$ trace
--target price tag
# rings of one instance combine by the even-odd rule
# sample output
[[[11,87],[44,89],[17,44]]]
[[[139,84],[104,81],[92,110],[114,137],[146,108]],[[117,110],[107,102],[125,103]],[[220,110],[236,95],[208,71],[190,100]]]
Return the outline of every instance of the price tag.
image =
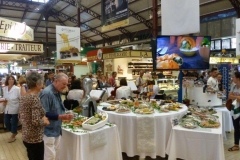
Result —
[[[171,121],[172,127],[177,126],[179,123],[178,118],[174,117],[176,118],[171,119]]]

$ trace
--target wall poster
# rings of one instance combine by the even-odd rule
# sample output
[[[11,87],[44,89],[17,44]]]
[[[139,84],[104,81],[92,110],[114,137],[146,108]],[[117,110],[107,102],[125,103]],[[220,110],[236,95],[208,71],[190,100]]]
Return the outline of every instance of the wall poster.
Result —
[[[57,62],[61,62],[59,63],[66,62],[72,62],[76,61],[77,62],[81,61],[80,52],[80,28],[76,27],[57,26],[56,27],[56,38],[57,44],[56,42],[57,54]]]

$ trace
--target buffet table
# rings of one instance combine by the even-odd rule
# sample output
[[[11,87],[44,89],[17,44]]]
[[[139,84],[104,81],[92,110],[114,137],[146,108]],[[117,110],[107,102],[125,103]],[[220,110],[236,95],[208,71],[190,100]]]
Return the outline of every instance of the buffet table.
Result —
[[[104,160],[122,160],[122,155],[119,137],[118,130],[116,125],[114,125],[110,127],[109,126],[105,126],[101,128],[94,131],[87,131],[71,132],[70,129],[62,129],[62,137],[60,145],[60,160],[95,160],[99,159]]]
[[[165,157],[166,151],[165,151],[171,130],[172,129],[171,124],[171,119],[176,117],[180,118],[185,115],[187,111],[187,107],[183,105],[183,108],[178,111],[171,111],[167,113],[160,113],[155,110],[155,113],[147,115],[142,115],[133,113],[133,112],[122,114],[111,111],[104,111],[108,113],[108,121],[117,125],[119,132],[121,143],[121,148],[122,152],[124,152],[130,157],[137,155],[139,155],[141,159],[147,156],[154,158],[157,156]],[[103,111],[102,106],[98,106],[98,111]]]
[[[230,132],[234,129],[233,126],[231,112],[225,107],[216,107],[218,108],[213,108],[217,111],[221,111],[222,113],[222,125],[223,137],[224,139],[228,138],[226,136],[226,132]]]
[[[176,160],[176,158],[191,160],[205,160],[209,159],[210,160],[223,160],[225,159],[224,152],[223,140],[222,131],[222,126],[218,128],[203,128],[187,129],[182,127],[178,125],[179,126],[174,126],[171,132],[168,143],[167,147],[166,152],[169,155],[168,160]],[[222,113],[218,111],[217,116],[219,117],[219,121],[222,125]]]

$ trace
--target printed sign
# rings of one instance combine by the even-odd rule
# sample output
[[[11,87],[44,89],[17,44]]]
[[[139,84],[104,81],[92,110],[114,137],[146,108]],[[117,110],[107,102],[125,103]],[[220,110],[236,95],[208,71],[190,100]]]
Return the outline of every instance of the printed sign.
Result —
[[[14,52],[14,53],[18,52],[23,53],[21,52],[28,53],[42,53],[44,52],[43,48],[43,44],[37,43],[26,43],[14,42],[4,41],[0,41],[0,53],[9,53]]]
[[[0,17],[0,36],[5,37],[17,39],[31,41],[35,40],[34,39],[34,33],[33,29],[28,26],[27,26],[25,22],[21,23],[13,21],[3,18]]]
[[[81,61],[80,48],[80,28],[76,27],[57,26],[56,27],[56,38],[57,44],[56,42],[57,54],[57,62],[61,61],[61,63],[64,62],[69,62],[69,60],[80,61]]]
[[[178,118],[174,117],[176,118],[172,118],[171,121],[172,127],[173,127],[179,124]]]

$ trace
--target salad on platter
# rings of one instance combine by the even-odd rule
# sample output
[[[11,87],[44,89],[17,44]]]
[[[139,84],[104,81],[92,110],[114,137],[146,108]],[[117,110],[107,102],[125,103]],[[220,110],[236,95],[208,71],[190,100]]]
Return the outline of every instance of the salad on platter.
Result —
[[[62,127],[64,128],[68,128],[73,129],[78,127],[82,127],[82,125],[88,118],[89,117],[79,116],[70,121],[68,120],[63,120],[62,123]]]
[[[101,113],[96,113],[95,115],[91,117],[86,121],[82,124],[82,127],[85,129],[90,130],[94,130],[104,126],[107,122],[108,118],[108,114],[105,112],[99,112]]]

